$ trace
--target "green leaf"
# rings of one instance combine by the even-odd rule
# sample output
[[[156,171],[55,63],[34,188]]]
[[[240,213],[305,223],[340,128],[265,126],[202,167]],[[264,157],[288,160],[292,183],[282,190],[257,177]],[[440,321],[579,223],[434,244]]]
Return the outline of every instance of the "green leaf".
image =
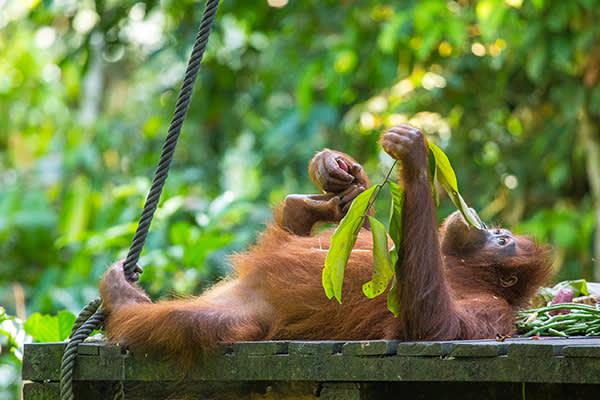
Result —
[[[592,90],[589,104],[588,105],[588,111],[594,115],[596,115],[596,116],[600,115],[600,85],[597,85],[595,89]]]
[[[220,249],[229,244],[234,239],[234,235],[221,233],[221,232],[202,234],[198,239],[184,244],[183,248],[184,252],[182,261],[184,265],[202,265],[208,254],[212,251]]]
[[[429,140],[427,143],[431,153],[434,156],[437,173],[447,181],[447,183],[452,190],[458,192],[458,186],[456,176],[447,156],[445,154],[439,147]]]
[[[303,117],[307,117],[313,102],[313,86],[320,71],[320,65],[315,62],[307,66],[299,78],[296,90],[297,103],[300,111]]]
[[[27,334],[31,335],[36,342],[53,342],[62,341],[69,337],[71,330],[76,318],[73,314],[67,311],[60,311],[57,316],[45,315],[39,313],[35,313],[30,316],[25,323],[25,330]]]
[[[395,266],[398,260],[398,252],[397,250],[398,248],[395,244],[389,252],[391,262],[393,266]]]
[[[89,225],[90,215],[93,208],[92,196],[93,192],[91,184],[87,176],[79,175],[69,184],[69,190],[66,195],[60,218],[59,225],[61,235],[57,241],[59,246],[64,246],[81,240]]]
[[[399,253],[402,249],[400,246],[402,238],[402,212],[404,200],[403,189],[397,183],[389,181],[392,200],[392,208],[389,227],[389,233],[395,245],[391,252],[391,259],[395,274],[392,280],[393,282],[387,296],[388,309],[393,313],[396,318],[399,314],[398,303],[399,305],[399,293],[398,284],[396,278],[398,275],[398,270],[399,266],[397,261],[400,257]]]
[[[544,6],[545,0],[532,0],[532,2],[536,8],[540,10],[544,8]]]
[[[481,30],[481,37],[486,41],[491,41],[497,33],[505,18],[506,7],[502,0],[484,0],[477,3],[476,10],[478,18],[479,26]]]
[[[385,23],[377,39],[377,45],[384,54],[391,54],[397,46],[400,40],[398,39],[403,37],[402,30],[407,28],[411,21],[409,13],[397,13],[391,20]]]
[[[435,159],[436,167],[436,175],[438,180],[448,194],[450,198],[457,208],[462,214],[466,221],[477,228],[482,229],[481,224],[472,212],[458,191],[458,186],[456,176],[452,167],[447,157],[439,147],[430,141],[428,143],[429,148]]]
[[[64,340],[68,338],[71,333],[76,317],[75,315],[68,311],[64,310],[58,312],[58,331],[60,340]]]
[[[399,310],[398,306],[400,303],[400,294],[397,281],[394,275],[392,282],[392,286],[388,293],[387,298],[387,303],[389,311],[391,311],[396,319],[399,315]]]
[[[374,191],[379,186],[376,185],[363,192],[354,199],[349,210],[336,229],[331,238],[331,244],[325,262],[325,266],[322,273],[322,281],[325,292],[329,299],[335,297],[341,304],[341,294],[344,272],[345,268],[359,232],[360,228],[364,222],[364,216]]]
[[[453,47],[460,49],[464,48],[468,38],[467,33],[467,24],[461,19],[448,19],[446,29],[446,33],[448,40]]]
[[[430,172],[429,176],[432,194],[436,207],[440,206],[439,205],[439,195],[436,184],[437,178],[437,170],[436,159],[434,154],[431,148],[429,148],[429,172]]]
[[[362,288],[365,295],[369,298],[373,298],[384,292],[394,274],[394,270],[391,258],[388,249],[388,238],[387,233],[383,224],[373,217],[368,216],[370,223],[373,241],[373,271],[371,281],[364,284]]]
[[[528,59],[525,65],[525,70],[528,76],[532,81],[536,82],[540,82],[546,75],[544,71],[548,66],[548,51],[545,44],[538,39],[535,48],[531,49],[528,55]]]
[[[425,59],[430,56],[431,53],[442,36],[443,32],[442,28],[444,28],[439,24],[434,24],[430,29],[426,30],[423,34],[423,38],[422,42],[420,46],[416,51],[416,58],[420,61]]]
[[[403,189],[399,185],[394,182],[390,181],[389,184],[392,200],[392,206],[389,227],[389,234],[395,245],[395,247],[397,250],[400,246],[402,234],[402,211],[404,199],[403,193]]]

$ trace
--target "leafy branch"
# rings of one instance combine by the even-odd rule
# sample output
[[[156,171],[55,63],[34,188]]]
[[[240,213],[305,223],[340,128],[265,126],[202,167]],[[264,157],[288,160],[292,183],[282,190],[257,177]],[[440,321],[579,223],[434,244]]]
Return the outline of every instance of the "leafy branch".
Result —
[[[398,272],[399,264],[396,260],[401,259],[402,217],[402,209],[404,201],[404,193],[402,188],[397,184],[389,180],[390,176],[396,165],[397,160],[389,170],[383,182],[366,190],[354,199],[347,213],[338,226],[332,236],[322,275],[322,283],[326,294],[329,299],[335,297],[341,304],[343,278],[345,269],[361,228],[368,217],[370,225],[373,243],[373,268],[372,279],[363,285],[363,293],[369,298],[373,298],[383,293],[393,280],[392,286],[388,294],[388,308],[396,317],[399,311],[397,307],[399,294],[396,279]],[[439,182],[446,191],[467,222],[481,230],[482,226],[459,193],[456,176],[448,159],[441,149],[431,142],[427,142],[429,153],[430,177],[432,185],[433,196],[437,199],[437,194],[435,190],[435,181]],[[387,183],[390,188],[392,202],[389,223],[389,233],[381,222],[368,214],[381,190]],[[394,245],[392,249],[388,249],[388,236],[392,239]]]

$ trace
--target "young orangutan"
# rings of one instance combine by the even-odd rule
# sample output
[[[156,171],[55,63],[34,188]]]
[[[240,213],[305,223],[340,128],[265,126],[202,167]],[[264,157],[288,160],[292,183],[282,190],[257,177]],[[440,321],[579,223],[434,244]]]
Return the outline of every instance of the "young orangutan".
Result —
[[[268,227],[253,248],[232,258],[235,273],[199,297],[153,303],[137,285],[125,279],[120,261],[112,265],[99,286],[107,317],[105,327],[109,341],[143,351],[175,355],[178,360],[189,364],[195,356],[215,347],[218,342],[266,340],[362,340],[371,339],[438,340],[488,338],[514,333],[514,310],[524,304],[551,273],[548,250],[526,237],[514,235],[505,229],[489,228],[480,230],[469,226],[458,212],[448,217],[439,229],[428,176],[428,155],[423,134],[407,124],[390,129],[382,135],[380,143],[384,150],[402,164],[400,175],[405,197],[402,219],[402,248],[398,280],[400,294],[397,319],[387,308],[385,294],[370,300],[362,294],[361,285],[371,279],[372,257],[369,251],[353,251],[345,273],[342,304],[327,299],[321,284],[321,274],[332,231],[309,236],[316,222],[338,222],[346,212],[352,199],[370,185],[368,179],[360,164],[345,154],[325,149],[314,157],[309,166],[310,177],[326,194],[288,196],[276,213],[276,223]],[[371,233],[362,228],[354,250],[372,250]]]

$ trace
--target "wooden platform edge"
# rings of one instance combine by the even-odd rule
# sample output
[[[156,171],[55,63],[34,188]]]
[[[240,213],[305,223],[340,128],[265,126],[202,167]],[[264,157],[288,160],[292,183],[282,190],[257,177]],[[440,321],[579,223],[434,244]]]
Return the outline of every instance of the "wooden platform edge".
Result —
[[[516,382],[578,384],[600,384],[600,338],[577,338],[544,340],[510,339],[504,342],[489,341],[418,342],[376,341],[346,342],[255,342],[224,344],[214,356],[196,364],[186,376],[178,365],[149,354],[130,352],[120,347],[101,343],[85,343],[79,346],[74,381],[113,381],[160,382],[181,381],[219,382],[282,381],[311,382]],[[60,363],[65,343],[43,343],[25,345],[22,375],[24,380],[39,382],[58,382],[60,375]]]

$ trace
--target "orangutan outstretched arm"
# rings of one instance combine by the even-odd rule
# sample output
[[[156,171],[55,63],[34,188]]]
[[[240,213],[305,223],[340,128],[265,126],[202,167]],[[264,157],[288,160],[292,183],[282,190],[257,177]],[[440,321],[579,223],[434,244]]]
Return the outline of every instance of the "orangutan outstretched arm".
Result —
[[[194,359],[213,350],[217,343],[254,340],[261,340],[269,333],[272,307],[241,281],[225,281],[206,292],[201,297],[182,300],[174,300],[152,303],[150,299],[135,282],[128,282],[123,272],[123,261],[118,261],[109,267],[99,286],[104,311],[107,315],[105,323],[105,332],[110,341],[145,351],[163,355],[178,362],[186,369],[190,367]]]
[[[400,266],[397,278],[399,289],[399,309],[401,314],[398,320],[400,330],[406,338],[418,339],[422,338],[433,339],[455,338],[460,328],[449,286],[445,274],[438,237],[437,219],[428,174],[428,153],[423,134],[417,129],[407,125],[403,125],[389,129],[381,138],[381,144],[384,150],[394,158],[401,161],[400,179],[403,183],[405,196],[402,217],[402,249],[398,262]]]

